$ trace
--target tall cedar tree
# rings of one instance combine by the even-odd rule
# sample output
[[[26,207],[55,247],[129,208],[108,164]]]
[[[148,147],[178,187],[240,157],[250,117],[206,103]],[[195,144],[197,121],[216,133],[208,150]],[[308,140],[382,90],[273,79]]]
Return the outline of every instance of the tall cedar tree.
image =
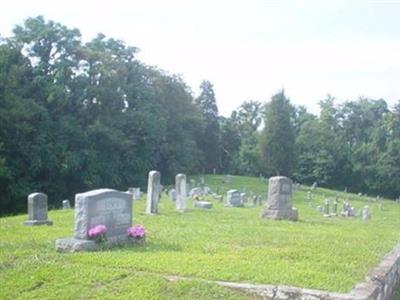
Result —
[[[201,141],[200,146],[204,154],[205,162],[204,171],[207,173],[212,173],[214,168],[218,169],[220,162],[220,128],[218,120],[218,110],[214,91],[213,86],[210,82],[205,80],[200,85],[201,92],[200,96],[195,100],[200,109],[203,117],[204,128]]]
[[[294,129],[290,117],[291,108],[289,99],[286,98],[283,90],[272,97],[271,101],[267,106],[265,125],[262,135],[260,146],[261,148],[262,159],[265,164],[265,170],[268,175],[278,175],[291,176],[294,162]]]

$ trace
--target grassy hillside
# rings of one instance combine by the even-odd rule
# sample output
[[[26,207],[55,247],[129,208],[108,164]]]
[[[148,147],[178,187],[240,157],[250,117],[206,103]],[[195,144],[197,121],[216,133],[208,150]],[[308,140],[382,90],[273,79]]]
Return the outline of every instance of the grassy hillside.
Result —
[[[146,246],[117,248],[105,252],[61,254],[54,251],[54,242],[56,238],[73,236],[73,210],[55,210],[49,212],[49,218],[55,222],[53,226],[28,227],[21,225],[27,215],[4,218],[0,218],[0,295],[6,299],[43,299],[47,298],[82,299],[92,298],[105,299],[111,298],[142,299],[252,299],[250,295],[202,282],[196,279],[220,280],[270,284],[281,284],[343,292],[350,290],[357,282],[361,281],[368,270],[379,263],[380,259],[400,240],[400,205],[390,201],[375,202],[350,194],[351,203],[359,209],[367,204],[371,207],[372,218],[369,222],[357,218],[347,219],[339,217],[325,218],[313,208],[308,207],[306,200],[307,189],[294,193],[294,204],[299,210],[299,222],[261,220],[259,216],[262,207],[229,208],[215,201],[213,210],[206,211],[195,209],[190,199],[187,213],[177,213],[167,195],[162,198],[157,216],[148,216],[143,213],[145,204],[144,198],[134,203],[134,224],[142,223],[148,231]],[[266,184],[257,178],[239,177],[234,176],[230,184],[223,184],[223,176],[206,176],[206,184],[215,190],[225,191],[231,188],[246,189],[247,193],[266,195]],[[323,203],[323,196],[332,197],[335,191],[317,189],[314,194],[313,206]],[[176,275],[192,277],[192,281],[168,282],[164,275]]]

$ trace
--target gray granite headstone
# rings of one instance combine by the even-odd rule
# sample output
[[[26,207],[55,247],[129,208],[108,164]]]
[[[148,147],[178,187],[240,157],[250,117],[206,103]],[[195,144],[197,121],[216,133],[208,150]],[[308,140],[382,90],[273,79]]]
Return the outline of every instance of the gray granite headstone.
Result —
[[[227,191],[227,204],[228,206],[239,207],[243,206],[243,202],[242,200],[241,193],[237,190],[234,189]]]
[[[147,195],[146,210],[145,209],[146,214],[157,214],[158,212],[158,204],[160,199],[161,191],[160,176],[160,172],[154,170],[149,172],[148,179]]]
[[[262,218],[277,220],[291,220],[296,221],[298,218],[298,214],[297,209],[293,208],[291,203],[292,193],[292,180],[286,177],[282,176],[278,176],[276,177],[272,177],[269,179],[268,192],[268,200],[266,205],[266,209],[262,212]]]
[[[176,209],[180,211],[184,211],[186,208],[186,175],[184,174],[177,174],[175,178],[175,182],[176,186],[175,185],[176,193]]]
[[[24,225],[30,226],[41,225],[51,225],[54,223],[48,219],[48,198],[46,194],[42,193],[33,193],[28,196],[28,220],[24,221]]]
[[[109,245],[126,242],[128,241],[127,230],[132,224],[132,195],[126,192],[122,192],[110,189],[99,189],[75,195],[75,217],[74,234],[73,238],[56,239],[56,250],[61,252],[89,251],[95,250],[100,246],[93,240],[89,239],[88,232],[90,229],[98,225],[105,225],[107,228],[106,238]]]
[[[70,201],[68,200],[63,200],[62,203],[63,209],[70,209],[71,208],[70,203]]]

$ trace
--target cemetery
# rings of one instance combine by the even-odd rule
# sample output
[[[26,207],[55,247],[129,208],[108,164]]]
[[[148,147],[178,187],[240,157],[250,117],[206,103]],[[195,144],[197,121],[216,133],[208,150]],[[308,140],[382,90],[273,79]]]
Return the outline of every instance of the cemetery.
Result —
[[[6,298],[48,298],[61,294],[66,298],[77,299],[92,298],[112,298],[115,292],[119,298],[135,298],[174,299],[190,295],[194,298],[249,299],[272,299],[277,292],[277,299],[364,299],[347,296],[359,290],[359,296],[366,290],[365,276],[400,242],[400,206],[397,202],[366,197],[314,187],[302,186],[292,190],[290,178],[278,177],[270,178],[270,186],[255,177],[230,176],[229,182],[221,175],[205,176],[206,191],[198,202],[188,196],[192,184],[197,185],[196,178],[186,185],[186,175],[176,175],[176,200],[159,189],[161,174],[153,170],[149,175],[149,194],[134,199],[132,193],[105,189],[91,191],[76,195],[73,208],[63,209],[49,210],[47,217],[53,221],[53,226],[23,226],[26,215],[1,218],[1,294]],[[93,226],[103,224],[107,229],[107,247],[101,248],[87,234]],[[339,213],[327,217],[326,201],[336,203],[351,206],[355,213],[350,217]],[[131,236],[137,232],[146,233],[146,240],[139,244],[128,243],[127,227]],[[242,191],[263,198],[261,207],[249,197],[239,197]],[[218,201],[212,194],[217,190],[236,205]],[[397,250],[397,269],[400,265],[400,246]],[[267,195],[272,196],[274,202],[267,202]],[[318,211],[317,206],[323,206],[323,211]]]
[[[96,2],[94,15],[92,3],[81,3],[77,6],[63,0],[44,3],[14,0],[4,4],[0,34],[0,299],[155,299],[376,300],[400,300],[400,105],[398,85],[399,64],[394,63],[400,50],[397,29],[399,1],[322,1],[238,1],[207,1],[199,3],[172,1]],[[44,14],[61,17],[65,24],[47,18]]]

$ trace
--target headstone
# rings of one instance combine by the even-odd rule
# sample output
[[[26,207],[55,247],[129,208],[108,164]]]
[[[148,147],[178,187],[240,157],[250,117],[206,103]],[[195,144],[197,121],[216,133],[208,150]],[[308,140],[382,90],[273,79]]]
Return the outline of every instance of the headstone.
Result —
[[[227,204],[228,206],[239,207],[243,206],[243,204],[240,192],[237,190],[233,189],[228,191],[227,192]]]
[[[262,204],[262,197],[259,195],[257,195],[257,201],[259,206],[263,205]]]
[[[225,183],[229,183],[227,184],[231,183],[231,176],[229,175],[225,175],[224,178],[223,182]]]
[[[355,216],[355,211],[354,207],[351,206],[347,201],[343,201],[343,203],[341,215],[347,217],[351,217]]]
[[[157,214],[158,212],[158,205],[160,198],[161,191],[160,182],[160,172],[154,170],[149,172],[148,177],[147,198],[145,214]]]
[[[189,197],[191,197],[191,198],[195,196],[195,195],[199,196],[203,195],[203,189],[200,187],[194,187],[196,188],[192,188],[189,193]]]
[[[196,206],[194,207],[205,209],[211,209],[213,205],[212,204],[211,202],[203,201],[196,201],[194,205]]]
[[[330,204],[329,199],[326,199],[325,197],[324,204],[324,215],[325,217],[329,217],[330,216],[329,212],[329,208]]]
[[[176,200],[177,194],[175,189],[171,189],[169,192],[169,196],[171,200],[171,201],[175,202]]]
[[[175,185],[176,191],[176,209],[180,211],[184,211],[186,208],[186,175],[182,174],[177,174],[175,178],[175,182],[176,186]]]
[[[276,220],[280,220],[284,219],[296,221],[298,218],[298,214],[297,209],[293,208],[291,203],[292,191],[292,180],[286,177],[282,176],[275,177],[271,177],[269,180],[268,191],[268,197],[266,209],[262,212],[262,218],[272,219]]]
[[[209,195],[211,193],[211,189],[207,186],[204,186],[203,189],[203,195]]]
[[[133,200],[131,194],[126,192],[122,192],[110,189],[98,189],[75,195],[75,216],[74,237],[61,239],[56,240],[56,250],[61,252],[90,251],[97,250],[100,246],[93,240],[89,239],[88,231],[98,225],[104,225],[107,229],[106,235],[107,239],[106,244],[109,245],[123,243],[128,241],[127,229],[132,226],[132,204]]]
[[[315,189],[317,186],[317,182],[314,182],[311,187],[311,190],[315,190]]]
[[[128,187],[128,192],[133,195],[132,196],[133,200],[135,200],[140,199],[141,195],[140,187],[130,187],[129,189]]]
[[[240,193],[241,201],[243,203],[247,202],[246,195],[246,193]]]
[[[332,215],[336,216],[337,215],[337,211],[338,203],[336,199],[335,199],[332,206]]]
[[[362,219],[365,220],[370,220],[371,218],[370,210],[368,206],[364,206],[363,210],[362,211]]]
[[[28,220],[24,221],[24,225],[30,226],[41,225],[51,225],[54,223],[48,219],[48,198],[46,194],[42,193],[33,193],[28,196]]]
[[[317,211],[321,213],[325,210],[324,209],[323,205],[318,205],[316,208]]]
[[[71,208],[70,203],[70,201],[68,200],[63,200],[62,203],[63,209],[70,209]]]

